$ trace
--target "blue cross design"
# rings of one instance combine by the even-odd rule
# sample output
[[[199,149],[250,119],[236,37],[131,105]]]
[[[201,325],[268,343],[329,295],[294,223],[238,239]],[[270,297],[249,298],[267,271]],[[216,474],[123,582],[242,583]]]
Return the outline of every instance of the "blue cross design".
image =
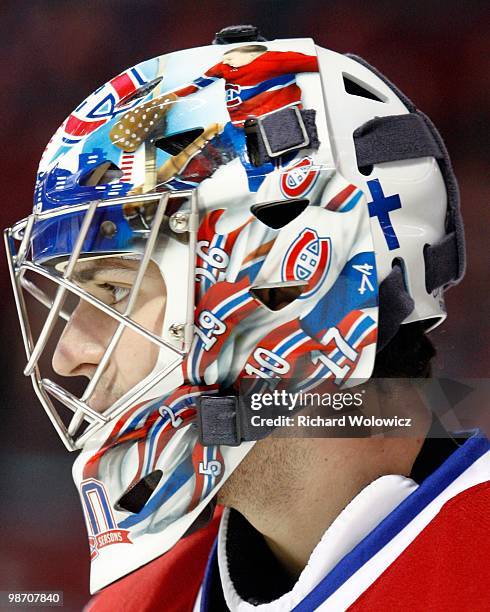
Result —
[[[386,240],[389,250],[393,250],[399,248],[399,242],[392,225],[389,213],[402,207],[401,201],[398,194],[385,196],[379,179],[374,179],[367,182],[373,201],[368,203],[368,208],[370,217],[377,217]]]

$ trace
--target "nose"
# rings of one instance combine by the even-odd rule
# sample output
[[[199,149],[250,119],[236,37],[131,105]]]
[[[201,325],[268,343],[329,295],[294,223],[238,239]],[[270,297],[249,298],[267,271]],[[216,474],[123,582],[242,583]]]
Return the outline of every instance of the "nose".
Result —
[[[80,301],[70,318],[57,344],[52,360],[52,365],[55,372],[62,376],[82,376],[91,377],[103,355],[117,323],[96,308],[80,300]]]

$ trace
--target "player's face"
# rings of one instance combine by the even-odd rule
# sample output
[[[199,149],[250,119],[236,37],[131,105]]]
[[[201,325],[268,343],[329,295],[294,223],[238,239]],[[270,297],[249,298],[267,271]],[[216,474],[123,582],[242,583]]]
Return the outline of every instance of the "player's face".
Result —
[[[238,68],[246,65],[250,63],[262,54],[261,52],[257,52],[253,53],[245,52],[231,51],[223,56],[222,63],[231,67]]]
[[[84,376],[91,379],[118,325],[116,320],[83,300],[80,300],[69,321],[57,345],[52,361],[55,372],[63,376]],[[123,333],[88,404],[97,411],[105,410],[153,370],[158,356],[158,347],[136,332],[126,328]],[[77,284],[92,295],[122,312],[127,304],[130,290],[135,280],[140,261],[112,257],[104,259],[82,261],[77,265],[73,279]],[[146,271],[131,318],[151,332],[161,335],[166,301],[165,283],[156,264],[150,262]]]

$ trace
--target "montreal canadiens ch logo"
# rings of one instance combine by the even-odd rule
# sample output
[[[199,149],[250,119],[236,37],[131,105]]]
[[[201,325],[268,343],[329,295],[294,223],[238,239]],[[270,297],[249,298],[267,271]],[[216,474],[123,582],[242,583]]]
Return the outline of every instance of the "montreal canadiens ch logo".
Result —
[[[331,240],[327,237],[319,237],[316,231],[310,228],[305,228],[298,236],[290,246],[282,265],[281,274],[283,281],[303,281],[307,286],[307,292],[302,293],[301,298],[309,297],[319,289],[328,272],[331,258]]]
[[[118,114],[125,112],[139,103],[142,99],[138,98],[119,109],[120,104],[144,87],[147,83],[141,73],[134,67],[120,74],[98,89],[79,105],[67,119],[63,125],[64,136],[62,141],[66,144],[74,144],[106,123]]]
[[[89,533],[90,556],[92,561],[98,556],[99,550],[109,545],[122,543],[133,544],[128,536],[129,530],[119,529],[115,521],[105,488],[102,482],[93,479],[83,480],[80,488],[82,501],[86,517],[87,526]]]
[[[288,198],[297,198],[304,195],[314,186],[319,174],[319,167],[315,166],[312,158],[308,156],[295,163],[283,171],[280,178],[280,188],[283,195]]]
[[[226,89],[225,87],[226,104],[228,108],[237,106],[242,103],[242,99],[240,95],[241,91],[240,85],[236,84],[227,84]]]

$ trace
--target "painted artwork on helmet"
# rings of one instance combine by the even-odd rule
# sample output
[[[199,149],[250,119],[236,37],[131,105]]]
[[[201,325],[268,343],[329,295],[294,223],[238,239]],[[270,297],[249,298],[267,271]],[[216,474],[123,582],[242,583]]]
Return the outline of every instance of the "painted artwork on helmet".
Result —
[[[177,52],[146,61],[122,73],[97,90],[75,109],[58,130],[46,149],[39,168],[35,202],[37,211],[50,209],[61,198],[73,202],[92,193],[94,197],[102,198],[142,193],[155,189],[186,189],[195,187],[235,160],[239,166],[234,179],[244,183],[244,189],[255,193],[274,169],[295,159],[296,136],[288,142],[274,136],[273,130],[265,134],[274,156],[268,155],[256,119],[283,122],[283,135],[293,128],[327,166],[332,166],[324,117],[319,104],[322,98],[316,51],[310,39],[252,44],[222,45]],[[111,165],[111,179],[88,185],[87,178],[103,161]],[[157,148],[145,146],[148,142],[155,144]]]

